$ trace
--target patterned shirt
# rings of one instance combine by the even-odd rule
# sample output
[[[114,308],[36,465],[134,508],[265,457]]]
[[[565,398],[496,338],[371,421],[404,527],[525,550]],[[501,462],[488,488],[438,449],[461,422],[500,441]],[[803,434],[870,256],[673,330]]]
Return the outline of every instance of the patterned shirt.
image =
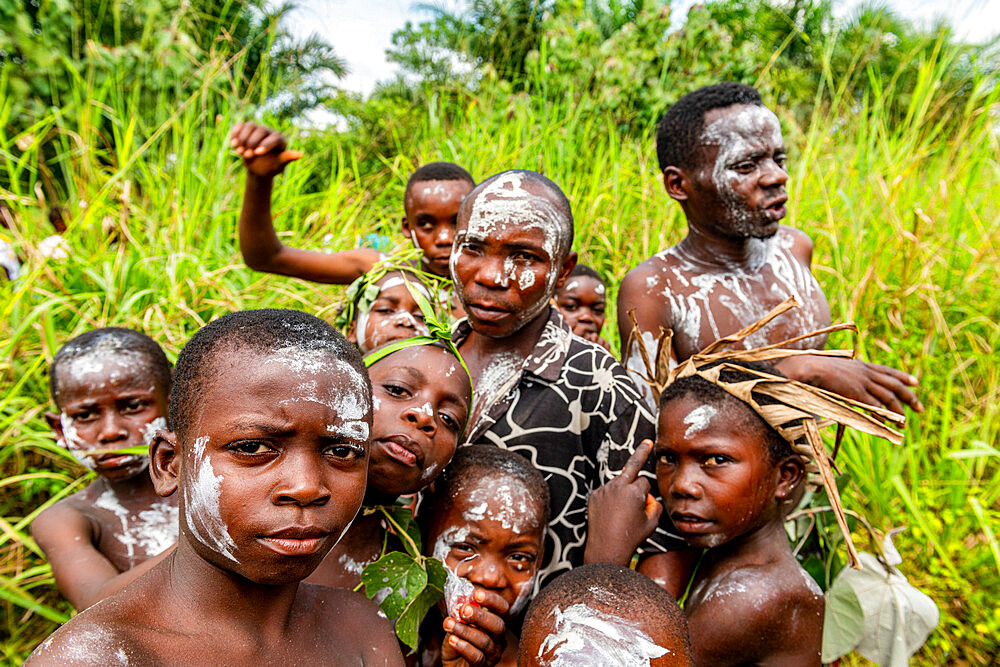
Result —
[[[563,572],[583,564],[587,533],[587,503],[590,492],[617,476],[641,440],[654,437],[655,423],[639,392],[619,362],[602,347],[574,335],[554,307],[534,350],[512,374],[484,399],[489,402],[470,426],[463,444],[492,444],[526,456],[545,477],[550,489],[550,520],[546,536],[544,561],[539,571],[539,585],[544,585]],[[672,527],[665,515],[660,527],[639,550],[643,552],[660,552],[681,547],[684,543],[671,532]],[[457,324],[453,338],[459,346],[472,330],[464,319]],[[643,472],[655,492],[655,459],[651,456]]]

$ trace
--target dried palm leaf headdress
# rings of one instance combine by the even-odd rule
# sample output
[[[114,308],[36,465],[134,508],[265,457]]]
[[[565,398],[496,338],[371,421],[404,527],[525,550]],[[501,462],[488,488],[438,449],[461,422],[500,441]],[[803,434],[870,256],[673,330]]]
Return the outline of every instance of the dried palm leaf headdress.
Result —
[[[904,416],[883,408],[872,406],[808,384],[738,365],[742,361],[770,361],[805,354],[853,359],[852,350],[797,350],[784,347],[800,340],[840,330],[857,330],[853,323],[834,325],[775,344],[747,350],[730,350],[727,346],[738,343],[787,311],[801,305],[791,296],[757,322],[732,335],[720,339],[686,360],[670,369],[671,331],[661,329],[654,364],[641,341],[637,324],[631,312],[634,328],[628,339],[626,355],[635,341],[646,369],[645,379],[657,399],[664,389],[679,378],[697,375],[745,403],[786,440],[795,452],[807,461],[806,471],[819,476],[818,484],[825,489],[845,540],[850,566],[858,570],[860,563],[847,524],[833,472],[834,460],[845,427],[851,427],[868,434],[884,438],[895,444],[902,443],[902,434],[884,424],[889,423],[901,429],[905,424]],[[835,422],[838,426],[833,456],[828,455],[818,430]],[[722,374],[727,371],[739,371],[743,380],[729,381]],[[762,405],[754,395],[768,397],[772,402]]]

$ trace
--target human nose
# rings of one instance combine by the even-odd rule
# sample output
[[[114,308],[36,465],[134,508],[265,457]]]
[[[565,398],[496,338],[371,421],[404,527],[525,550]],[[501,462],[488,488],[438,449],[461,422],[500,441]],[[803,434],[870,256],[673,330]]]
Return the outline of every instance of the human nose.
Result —
[[[418,327],[415,318],[410,312],[402,311],[397,313],[393,319],[393,324],[397,327],[406,328],[414,330]]]
[[[438,229],[435,238],[435,244],[440,247],[450,247],[453,245],[454,237],[454,224],[441,224]]]
[[[498,562],[497,558],[488,554],[480,554],[480,556],[465,562],[466,572],[462,574],[460,565],[458,576],[464,577],[472,583],[488,589],[501,589],[507,586],[507,581],[502,564]]]
[[[420,406],[412,405],[404,411],[403,416],[406,421],[425,433],[432,437],[436,431],[436,426],[432,408],[428,402]]]
[[[591,324],[596,324],[596,319],[592,311],[588,308],[579,308],[576,318],[577,322],[581,322]]]
[[[764,166],[762,172],[760,182],[763,187],[769,187],[782,186],[788,181],[787,173],[783,167],[774,160],[765,160]]]
[[[101,415],[99,427],[100,427],[98,438],[101,443],[109,443],[128,438],[128,431],[122,417],[115,410],[107,410]]]
[[[509,285],[509,280],[505,269],[503,260],[498,257],[494,257],[484,256],[480,263],[479,269],[476,275],[476,282],[487,288],[496,289],[506,289]]]
[[[670,491],[673,496],[678,497],[699,498],[701,495],[701,488],[696,467],[689,465],[681,464],[677,466],[671,480]]]
[[[281,477],[272,492],[272,502],[277,505],[285,505],[292,504],[304,507],[312,505],[324,505],[330,500],[331,494],[323,475],[323,463],[319,458],[306,452],[286,451],[278,467]]]

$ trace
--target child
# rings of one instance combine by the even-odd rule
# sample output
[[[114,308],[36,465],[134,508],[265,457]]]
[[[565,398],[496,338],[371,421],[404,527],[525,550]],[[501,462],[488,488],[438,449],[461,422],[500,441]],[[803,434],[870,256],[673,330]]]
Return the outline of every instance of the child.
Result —
[[[744,346],[753,347],[775,344],[830,324],[830,308],[822,289],[811,273],[813,243],[804,232],[778,224],[786,216],[786,152],[777,116],[764,106],[755,88],[731,82],[701,88],[681,98],[663,117],[657,135],[657,151],[665,189],[681,205],[688,224],[688,234],[680,243],[648,259],[626,275],[618,295],[618,324],[623,357],[631,371],[644,372],[639,349],[624,350],[633,325],[628,313],[633,308],[642,340],[651,359],[655,354],[659,328],[674,330],[671,357],[682,362],[714,341],[749,326],[791,295],[803,306],[788,317],[773,322],[745,340]],[[776,365],[788,376],[873,405],[884,405],[901,414],[905,403],[918,412],[923,408],[909,387],[918,384],[914,377],[897,370],[856,360],[808,355],[784,359]],[[817,335],[794,343],[802,349],[823,349],[827,336]]]
[[[117,594],[73,618],[37,649],[27,664],[300,664],[316,662],[397,665],[403,664],[390,624],[362,594],[301,583],[345,532],[360,507],[366,488],[372,408],[371,389],[360,355],[339,333],[322,320],[298,311],[262,310],[229,314],[207,325],[192,337],[178,357],[169,410],[170,431],[159,431],[151,447],[151,473],[158,493],[165,497],[179,492],[180,532],[177,547],[164,561]]]
[[[177,507],[174,499],[158,497],[148,472],[148,455],[116,454],[112,450],[141,446],[159,429],[164,427],[171,381],[169,364],[160,346],[146,335],[128,329],[114,327],[91,330],[67,342],[56,354],[50,368],[51,395],[59,412],[45,415],[60,445],[67,448],[79,462],[98,474],[89,486],[47,508],[31,524],[31,534],[50,562],[59,591],[80,611],[123,587],[155,564],[151,560],[177,541]]]
[[[690,667],[694,664],[684,615],[672,597],[645,577],[628,568],[607,564],[588,564],[562,575],[539,593],[529,608],[523,628],[518,665],[525,667],[572,665],[614,665],[618,667]]]
[[[574,334],[600,345],[606,349],[610,349],[609,344],[600,336],[605,320],[606,296],[606,286],[599,274],[589,266],[577,264],[566,283],[557,290],[555,299],[557,309],[572,330]]]
[[[822,591],[794,558],[783,527],[785,512],[805,474],[805,461],[776,430],[749,405],[703,377],[694,375],[677,379],[661,394],[656,447],[658,485],[666,512],[689,545],[705,551],[690,583],[686,607],[696,664],[820,664],[824,606]],[[776,374],[773,368],[759,362],[739,362],[739,370],[721,370],[721,382],[738,383],[756,379],[755,373]],[[752,394],[757,404],[769,404],[768,396]]]
[[[350,301],[338,320],[342,324],[347,324],[347,338],[365,354],[388,343],[413,337],[427,335],[429,331],[422,311],[410,288],[415,289],[430,301],[432,295],[419,277],[405,270],[393,269],[379,276],[377,272],[372,272],[358,279],[349,292]]]
[[[501,618],[506,626],[521,613],[532,595],[543,553],[545,528],[548,521],[549,497],[545,478],[522,456],[491,446],[477,445],[460,449],[451,464],[436,482],[421,508],[422,522],[426,525],[424,545],[429,554],[442,561],[448,573],[444,601],[438,607],[446,616],[443,626],[446,633],[443,639],[437,636],[430,637],[424,652],[433,655],[439,651],[441,663],[450,664],[459,650],[467,648],[479,632],[470,622],[491,593],[503,599]],[[517,660],[518,639],[507,629],[506,642],[499,665],[513,667]]]
[[[287,151],[285,138],[274,130],[248,122],[238,124],[232,129],[230,145],[243,159],[247,172],[244,200],[239,225],[240,247],[247,265],[254,270],[290,276],[321,283],[348,284],[371,269],[384,255],[377,250],[365,248],[329,253],[297,249],[282,245],[275,232],[271,214],[271,192],[274,178],[290,163],[302,155],[296,151]],[[462,200],[475,185],[469,173],[458,165],[435,161],[418,168],[408,180],[404,195],[403,234],[422,250],[421,269],[447,279],[449,263],[457,213]]]
[[[583,564],[587,525],[587,495],[622,469],[639,440],[653,437],[653,419],[623,367],[604,348],[575,336],[550,305],[556,290],[565,283],[577,262],[573,247],[573,218],[569,202],[556,183],[535,172],[514,170],[500,173],[480,184],[462,203],[451,262],[456,292],[469,318],[456,324],[454,339],[473,376],[476,397],[465,442],[471,444],[491,444],[523,455],[546,476],[552,501],[544,558],[539,575],[543,584],[558,573]],[[665,524],[641,550],[658,553],[684,543],[671,537]],[[645,473],[652,479],[652,467]]]

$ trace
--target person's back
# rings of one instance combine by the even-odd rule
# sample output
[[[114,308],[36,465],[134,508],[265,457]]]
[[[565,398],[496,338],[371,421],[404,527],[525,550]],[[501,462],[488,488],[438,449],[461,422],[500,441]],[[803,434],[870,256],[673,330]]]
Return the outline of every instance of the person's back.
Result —
[[[776,344],[830,325],[830,308],[823,291],[811,273],[813,243],[804,232],[779,225],[786,214],[786,151],[777,116],[764,106],[756,89],[741,84],[726,83],[702,88],[682,97],[664,116],[657,132],[657,152],[666,192],[683,207],[689,233],[680,243],[646,260],[627,274],[618,293],[618,324],[623,356],[630,370],[644,375],[645,367],[637,345],[644,345],[652,360],[660,328],[674,330],[671,357],[681,362],[715,341],[754,324],[786,298],[795,297],[801,305],[745,339],[740,345],[751,347]],[[918,411],[923,408],[910,388],[918,382],[912,376],[894,369],[854,360],[806,355],[782,360],[778,366],[786,375],[871,404],[882,404],[902,414],[904,403]],[[793,343],[803,349],[823,349],[827,338],[821,334]],[[639,326],[639,338],[631,349],[624,349],[633,329],[631,310]]]
[[[332,661],[355,664],[403,664],[390,624],[361,593],[301,584],[342,536],[359,510],[366,486],[372,419],[371,385],[358,352],[327,323],[300,312],[267,310],[233,313],[210,323],[190,340],[178,358],[169,411],[170,431],[160,430],[151,447],[151,473],[158,495],[180,495],[179,545],[166,559],[123,590],[76,616],[39,647],[26,664],[297,664]]]
[[[126,585],[152,565],[146,563],[175,544],[177,533],[177,506],[174,499],[157,496],[148,472],[148,456],[113,451],[144,446],[156,430],[164,427],[170,384],[170,366],[160,346],[142,333],[115,327],[91,330],[67,342],[55,356],[50,369],[51,395],[59,413],[45,413],[59,443],[86,467],[97,473],[97,478],[85,488],[45,509],[31,524],[32,535],[49,560],[60,592],[80,611]]]

